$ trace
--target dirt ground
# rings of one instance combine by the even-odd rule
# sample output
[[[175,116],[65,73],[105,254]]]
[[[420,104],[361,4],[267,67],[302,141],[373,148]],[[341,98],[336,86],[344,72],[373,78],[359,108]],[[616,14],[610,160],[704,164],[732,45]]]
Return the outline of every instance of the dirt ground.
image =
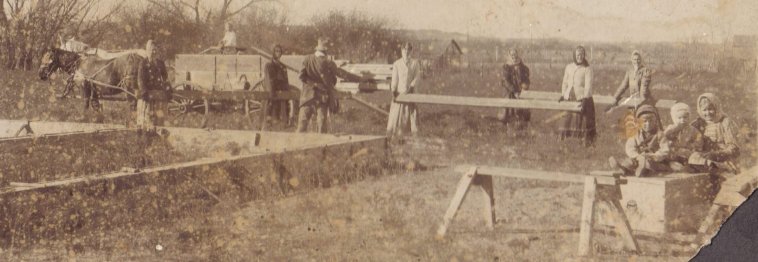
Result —
[[[7,259],[31,260],[124,261],[286,261],[542,261],[589,260],[576,257],[582,186],[577,184],[509,179],[495,179],[495,190],[497,222],[494,231],[486,231],[479,209],[481,196],[475,192],[469,195],[444,239],[435,239],[435,232],[449,203],[460,175],[452,171],[453,166],[463,164],[481,164],[520,168],[582,173],[594,170],[607,170],[607,156],[623,156],[623,141],[618,134],[618,115],[602,115],[602,107],[598,106],[598,139],[595,147],[585,148],[576,140],[558,141],[554,132],[557,122],[545,122],[556,112],[534,111],[532,124],[526,132],[515,132],[494,121],[497,110],[431,106],[421,106],[422,138],[394,141],[391,147],[393,158],[402,164],[419,163],[428,170],[398,170],[395,174],[340,186],[299,193],[285,198],[264,200],[243,204],[221,203],[207,206],[207,212],[184,218],[169,226],[145,225],[135,232],[117,228],[102,231],[100,243],[80,243],[77,237],[43,243],[36,246],[19,246],[4,254]],[[754,78],[735,75],[708,73],[693,74],[659,72],[653,79],[655,97],[684,101],[694,107],[694,99],[703,92],[715,92],[725,101],[724,110],[741,128],[742,155],[738,163],[745,168],[755,165],[756,100]],[[3,72],[6,89],[0,97],[0,118],[60,121],[127,123],[130,116],[124,102],[106,102],[103,114],[81,111],[81,99],[57,100],[47,83],[37,81],[32,73]],[[693,254],[677,236],[643,237],[640,242],[643,252],[637,255],[622,253],[619,239],[611,234],[598,234],[595,261],[685,261]],[[500,96],[495,68],[485,68],[481,70],[466,70],[427,80],[421,89],[421,93],[476,96]],[[345,110],[332,120],[333,133],[383,134],[386,119],[347,101]],[[561,68],[532,65],[533,89],[545,91],[558,91]],[[257,124],[238,111],[213,112],[210,126],[216,128],[251,129]],[[596,69],[595,94],[610,95],[624,74],[620,70]],[[170,125],[198,127],[203,115],[193,113],[169,120]],[[361,96],[381,106],[386,106],[388,94],[375,93]],[[292,131],[293,127],[274,125],[273,130]],[[663,111],[664,123],[670,123],[667,111]]]

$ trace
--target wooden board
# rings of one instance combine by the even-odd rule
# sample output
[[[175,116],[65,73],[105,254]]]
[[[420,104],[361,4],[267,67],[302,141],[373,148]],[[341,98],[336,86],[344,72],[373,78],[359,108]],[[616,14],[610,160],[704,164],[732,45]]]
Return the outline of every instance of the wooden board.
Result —
[[[470,106],[483,107],[508,108],[538,109],[545,110],[554,110],[580,112],[580,102],[567,102],[547,101],[519,99],[495,98],[473,97],[450,96],[421,94],[402,94],[396,98],[396,102],[401,103],[441,104],[444,105]]]
[[[520,96],[521,99],[540,100],[556,101],[560,98],[561,94],[557,92],[535,91],[523,91]],[[593,99],[596,104],[609,105],[615,102],[615,98],[611,96],[601,95],[593,95]],[[661,99],[656,101],[656,107],[668,109],[676,103],[676,100],[671,100]],[[638,105],[642,101],[639,99],[631,99],[626,102],[626,98],[622,98],[620,102],[621,106],[634,106]]]
[[[364,77],[373,79],[379,81],[387,81],[391,80],[392,74],[392,64],[347,64],[341,67],[341,68],[348,72]]]
[[[261,56],[257,55],[177,55],[175,62],[175,80],[178,82],[184,82],[192,85],[193,89],[208,90],[223,90],[227,91],[244,89],[246,81],[252,85],[262,80],[263,76],[262,67],[265,62]]]
[[[501,167],[485,166],[477,166],[477,174],[508,177],[516,178],[531,179],[552,181],[576,183],[584,183],[587,176],[583,175],[546,171],[534,170],[518,169]],[[616,180],[614,177],[601,175],[591,175],[596,178],[598,184],[605,185],[616,185]],[[465,172],[473,167],[468,165],[455,166],[456,172]]]

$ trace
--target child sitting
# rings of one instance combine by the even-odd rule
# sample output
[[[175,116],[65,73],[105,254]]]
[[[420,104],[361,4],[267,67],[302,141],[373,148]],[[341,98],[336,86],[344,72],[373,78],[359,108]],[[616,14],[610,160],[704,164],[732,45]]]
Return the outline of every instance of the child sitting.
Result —
[[[666,127],[664,131],[664,142],[669,149],[669,158],[671,161],[669,165],[673,171],[682,171],[687,172],[691,170],[686,165],[696,146],[696,136],[699,131],[689,124],[690,108],[687,104],[681,103],[676,103],[671,108],[670,112],[673,124]]]
[[[636,110],[635,117],[640,121],[641,127],[635,136],[628,139],[626,145],[625,150],[628,157],[619,163],[614,157],[609,157],[609,162],[612,168],[619,168],[623,170],[625,174],[633,174],[638,177],[646,175],[652,172],[661,171],[670,171],[666,163],[668,156],[668,150],[667,146],[662,146],[663,133],[660,128],[660,122],[655,108],[649,105],[642,105]]]
[[[696,138],[698,144],[694,152],[688,157],[688,163],[699,171],[713,171],[714,168],[735,173],[740,172],[734,162],[739,155],[739,148],[737,138],[737,125],[721,112],[720,103],[717,97],[711,93],[706,93],[699,96],[697,102],[697,106],[699,118],[692,122],[692,126],[698,131]]]

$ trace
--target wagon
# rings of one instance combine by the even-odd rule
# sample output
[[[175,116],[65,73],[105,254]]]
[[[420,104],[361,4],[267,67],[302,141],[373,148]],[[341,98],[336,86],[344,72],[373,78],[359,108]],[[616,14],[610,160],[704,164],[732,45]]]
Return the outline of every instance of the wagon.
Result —
[[[226,105],[228,101],[241,102],[246,114],[261,111],[261,121],[265,115],[266,103],[271,100],[287,100],[294,101],[299,99],[299,87],[303,85],[298,76],[305,56],[301,55],[284,55],[279,59],[288,68],[288,78],[290,86],[287,91],[280,91],[273,93],[265,89],[263,84],[265,64],[270,61],[270,55],[259,49],[251,47],[260,54],[212,54],[205,52],[198,54],[177,54],[174,64],[174,91],[169,111],[178,114],[186,113],[200,109],[207,114],[213,105],[221,106]],[[357,64],[351,64],[346,61],[336,61],[347,72],[359,76],[364,79],[370,79],[372,83],[339,82],[337,86],[340,98],[349,98],[373,110],[387,115],[385,111],[352,95],[358,92],[369,92],[379,90],[388,89],[388,78],[391,72],[391,65],[380,65],[381,71],[374,67]],[[290,117],[294,117],[297,109],[292,102]]]
[[[197,109],[204,109],[205,114],[214,106],[228,105],[230,101],[242,104],[246,114],[262,110],[265,100],[275,99],[294,100],[300,96],[297,87],[301,84],[296,74],[289,73],[290,87],[288,92],[280,92],[280,94],[271,94],[269,90],[264,90],[263,84],[264,74],[264,65],[269,61],[268,56],[240,54],[229,55],[223,54],[178,54],[174,63],[174,93],[169,110],[178,114],[187,113]],[[303,56],[285,56],[280,60],[289,64],[301,64]]]

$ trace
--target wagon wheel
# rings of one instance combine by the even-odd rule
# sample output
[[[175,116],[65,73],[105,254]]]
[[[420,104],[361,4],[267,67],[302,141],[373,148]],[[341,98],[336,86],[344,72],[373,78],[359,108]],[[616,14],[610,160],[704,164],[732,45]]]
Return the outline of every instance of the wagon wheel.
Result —
[[[190,99],[178,94],[174,94],[169,102],[168,111],[175,114],[180,115],[196,111],[196,109],[204,107],[204,104],[199,100]],[[187,84],[180,84],[173,87],[174,91],[180,88],[187,90],[191,89],[191,86]]]
[[[263,103],[259,101],[255,100],[245,100],[244,102],[245,114],[248,115],[251,113],[254,113],[260,111],[263,107]],[[245,90],[251,91],[262,90],[263,88],[263,80],[261,80],[256,83],[249,88],[245,88]]]

